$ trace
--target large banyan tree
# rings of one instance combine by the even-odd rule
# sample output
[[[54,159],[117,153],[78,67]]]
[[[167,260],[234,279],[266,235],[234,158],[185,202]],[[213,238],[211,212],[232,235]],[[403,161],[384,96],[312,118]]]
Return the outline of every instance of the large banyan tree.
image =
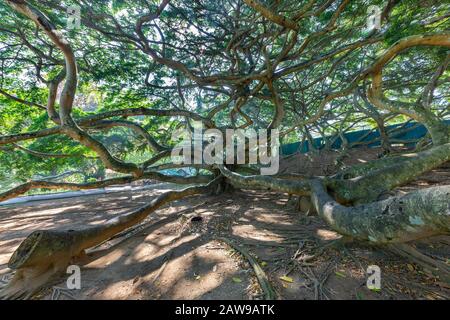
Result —
[[[380,195],[405,184],[450,160],[450,127],[444,120],[449,114],[450,41],[448,3],[431,0],[317,0],[280,1],[276,0],[79,0],[1,0],[0,5],[0,159],[0,202],[37,189],[78,190],[125,184],[144,179],[188,185],[159,196],[142,208],[117,217],[101,225],[74,230],[36,230],[25,239],[10,259],[9,267],[17,272],[3,294],[12,297],[32,293],[88,249],[145,219],[149,214],[171,201],[198,194],[226,192],[232,188],[271,190],[310,198],[316,212],[336,231],[355,240],[382,244],[401,243],[450,232],[450,186],[437,186],[382,200]],[[218,163],[210,166],[204,163],[188,165],[174,162],[171,155],[176,142],[172,134],[179,129],[191,131],[200,126],[224,132],[228,129],[278,130],[281,143],[312,139],[316,136],[342,138],[342,155],[351,147],[343,133],[359,128],[371,128],[379,131],[378,143],[384,151],[377,160],[340,170],[328,176],[259,175],[258,165]],[[425,126],[428,134],[406,153],[393,152],[396,141],[389,136],[387,125],[413,121]],[[194,174],[187,176],[173,174],[177,169],[189,166]]]

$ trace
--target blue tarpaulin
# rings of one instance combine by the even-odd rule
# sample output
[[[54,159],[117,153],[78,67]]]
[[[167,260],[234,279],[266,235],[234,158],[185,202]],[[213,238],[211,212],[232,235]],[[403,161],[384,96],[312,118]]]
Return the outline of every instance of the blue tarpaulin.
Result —
[[[386,126],[386,130],[392,143],[403,143],[409,147],[415,147],[415,141],[425,136],[427,132],[425,126],[419,123],[410,121],[412,122]],[[350,144],[357,142],[361,142],[361,145],[365,145],[369,147],[376,147],[381,145],[380,140],[373,141],[380,137],[379,129],[367,129],[365,130],[361,130],[349,132],[344,134],[345,137]],[[308,141],[285,144],[281,146],[281,155],[285,156],[293,154],[297,152],[303,153],[307,153],[310,149]],[[176,176],[192,176],[196,174],[196,170],[192,168],[181,168],[179,169],[171,169],[161,170],[160,173]],[[331,145],[331,149],[339,149],[342,144],[342,140],[340,137],[336,137]],[[325,145],[322,138],[314,138],[313,143],[315,148],[320,149]],[[450,119],[443,121],[448,125],[450,125]],[[331,141],[335,138],[331,136],[326,138]]]
[[[409,122],[407,123],[399,124],[387,126],[386,127],[390,139],[394,144],[398,141],[404,142],[407,146],[412,147],[416,144],[413,141],[424,137],[427,132],[427,130],[424,125],[416,122]],[[366,130],[362,130],[345,133],[344,135],[348,142],[348,143],[363,142],[370,142],[380,137],[379,129],[368,129]],[[310,149],[308,140],[303,142],[298,142],[286,144],[281,146],[281,155],[289,155],[298,152],[303,153],[307,153]],[[323,138],[313,138],[313,144],[316,149],[319,149],[324,146]],[[330,147],[333,149],[339,149],[342,144],[342,139],[338,136]],[[373,147],[380,146],[380,140],[366,144],[369,147]],[[448,125],[450,125],[450,120],[443,120]],[[333,139],[333,137],[329,137],[326,139]]]

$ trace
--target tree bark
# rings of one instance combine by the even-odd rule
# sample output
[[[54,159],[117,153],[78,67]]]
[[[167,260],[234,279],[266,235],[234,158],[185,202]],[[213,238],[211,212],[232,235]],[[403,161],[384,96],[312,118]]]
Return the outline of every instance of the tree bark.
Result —
[[[152,172],[146,171],[143,176],[136,178],[132,176],[126,176],[108,179],[99,181],[83,183],[53,182],[55,181],[37,180],[28,182],[15,187],[3,193],[0,193],[0,202],[16,197],[29,191],[29,190],[42,188],[43,189],[52,189],[81,190],[87,190],[107,187],[107,186],[127,184],[142,179],[152,179],[164,182],[183,184],[207,183],[214,179],[214,175],[201,175],[188,177],[170,176],[165,175],[158,172]]]
[[[366,174],[349,179],[344,180],[332,178],[326,178],[327,187],[331,188],[339,202],[344,203],[362,203],[376,200],[379,195],[384,192],[412,181],[422,174],[427,172],[437,167],[450,160],[450,143],[436,146],[422,152],[408,155],[406,160],[385,167],[377,165],[369,170]],[[379,162],[383,164],[384,160]]]
[[[444,122],[437,118],[433,119],[428,119],[423,121],[424,126],[426,127],[431,136],[432,141],[434,146],[435,145],[440,145],[445,144],[450,142],[450,125],[448,125]]]
[[[334,201],[326,191],[322,182],[314,179],[311,183],[313,203],[319,215],[335,230],[341,234],[357,239],[379,243],[394,243],[405,242],[440,234],[448,234],[450,230],[450,186],[441,186],[418,190],[404,196],[394,197],[385,200],[352,207],[345,207]]]

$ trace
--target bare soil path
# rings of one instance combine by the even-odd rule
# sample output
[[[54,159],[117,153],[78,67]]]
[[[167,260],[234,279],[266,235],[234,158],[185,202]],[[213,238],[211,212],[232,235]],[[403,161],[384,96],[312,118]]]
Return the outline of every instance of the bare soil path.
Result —
[[[142,225],[103,244],[89,252],[81,268],[81,289],[68,292],[73,298],[80,299],[262,299],[262,293],[250,264],[239,254],[217,238],[223,237],[230,239],[250,252],[264,269],[279,298],[286,299],[449,299],[450,293],[449,286],[419,267],[380,248],[369,247],[363,244],[345,243],[318,218],[296,211],[288,201],[287,195],[264,192],[238,191],[221,196],[200,196],[177,201],[151,215]],[[23,239],[32,231],[45,228],[76,228],[84,225],[101,223],[115,215],[123,213],[142,205],[166,190],[156,189],[131,193],[127,192],[5,206],[0,208],[0,276],[6,282],[10,271],[7,267],[8,259]],[[440,237],[417,245],[425,252],[432,252],[449,263],[449,237]],[[366,288],[366,267],[374,264],[380,266],[382,271],[382,289],[376,293]],[[59,299],[71,299],[63,293],[56,296],[54,289],[49,288],[35,298],[44,299]],[[65,278],[54,286],[65,287]]]

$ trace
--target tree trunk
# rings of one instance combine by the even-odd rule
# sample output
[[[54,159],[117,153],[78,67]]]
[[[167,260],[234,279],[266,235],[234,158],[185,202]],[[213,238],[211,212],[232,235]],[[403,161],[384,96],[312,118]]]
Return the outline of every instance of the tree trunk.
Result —
[[[383,150],[385,154],[387,154],[391,152],[391,144],[389,140],[389,136],[386,130],[386,128],[382,119],[380,119],[377,123],[378,128],[380,135],[380,143]]]
[[[424,124],[431,136],[433,143],[433,145],[440,145],[445,144],[450,142],[450,126],[448,125],[444,122],[438,119],[429,119],[431,120],[424,121]]]

